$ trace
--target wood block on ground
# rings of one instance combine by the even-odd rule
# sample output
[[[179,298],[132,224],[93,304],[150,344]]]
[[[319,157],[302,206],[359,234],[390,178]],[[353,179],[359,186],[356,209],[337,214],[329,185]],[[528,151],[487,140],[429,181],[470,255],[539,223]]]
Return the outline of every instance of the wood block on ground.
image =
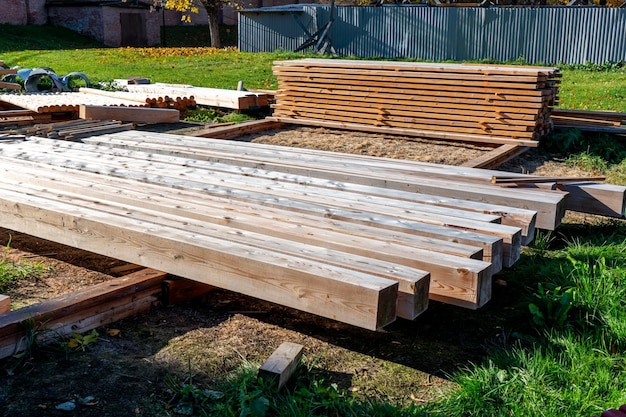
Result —
[[[180,114],[179,110],[171,109],[152,108],[140,107],[110,106],[80,105],[79,112],[79,117],[82,119],[105,120],[116,120],[141,123],[175,123],[179,121]]]
[[[10,311],[10,297],[6,296],[7,295],[0,294],[0,314]]]
[[[262,365],[257,375],[265,380],[276,380],[279,389],[283,387],[296,370],[302,356],[303,346],[299,344],[288,342],[283,342]]]
[[[84,332],[136,314],[147,309],[158,300],[162,291],[161,284],[167,274],[156,270],[146,269],[139,272],[105,282],[70,294],[64,295],[0,315],[0,358],[4,358],[27,348],[24,336],[26,331],[35,330],[43,341],[74,332]]]

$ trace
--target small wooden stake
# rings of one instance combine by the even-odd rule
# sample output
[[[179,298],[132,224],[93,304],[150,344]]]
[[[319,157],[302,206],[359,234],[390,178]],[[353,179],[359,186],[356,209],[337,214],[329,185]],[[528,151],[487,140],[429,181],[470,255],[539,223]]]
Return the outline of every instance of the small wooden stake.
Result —
[[[299,344],[288,342],[283,342],[272,354],[260,368],[258,375],[266,380],[277,379],[279,389],[283,387],[296,370],[302,355],[303,346]]]

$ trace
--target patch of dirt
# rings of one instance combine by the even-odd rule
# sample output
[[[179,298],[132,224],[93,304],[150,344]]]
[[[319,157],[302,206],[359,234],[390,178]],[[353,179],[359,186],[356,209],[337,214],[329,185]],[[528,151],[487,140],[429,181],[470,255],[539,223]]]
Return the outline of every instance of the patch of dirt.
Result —
[[[460,368],[482,361],[491,347],[507,344],[509,330],[504,316],[519,307],[510,303],[515,291],[496,278],[492,300],[483,309],[473,311],[433,302],[425,313],[414,322],[399,320],[381,332],[371,332],[226,291],[214,290],[201,299],[174,306],[160,307],[117,323],[113,327],[122,331],[119,337],[108,336],[105,329],[99,329],[99,341],[82,351],[65,351],[58,342],[42,348],[16,366],[16,358],[0,361],[0,416],[160,416],[171,415],[171,411],[163,411],[172,393],[168,391],[167,379],[183,382],[191,372],[197,385],[209,388],[246,360],[260,364],[285,340],[305,345],[305,362],[323,370],[331,381],[345,388],[356,388],[354,394],[401,404],[430,401],[455,386],[448,378]],[[7,257],[42,263],[48,270],[41,278],[24,281],[9,293],[15,306],[23,306],[110,279],[123,262],[6,230],[0,230],[0,245],[11,244]],[[463,145],[303,127],[297,127],[244,138],[249,141],[449,164],[460,164],[492,149],[473,145]],[[576,175],[575,171],[538,150],[532,150],[505,165],[504,170],[545,175]],[[86,405],[79,404],[75,412],[57,410],[55,405],[94,396]]]

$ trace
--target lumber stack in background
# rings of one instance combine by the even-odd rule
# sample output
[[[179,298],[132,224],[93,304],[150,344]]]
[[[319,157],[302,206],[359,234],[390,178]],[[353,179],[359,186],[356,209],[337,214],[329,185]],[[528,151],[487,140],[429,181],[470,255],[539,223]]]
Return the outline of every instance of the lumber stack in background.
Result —
[[[273,116],[279,119],[313,120],[421,131],[423,137],[444,138],[448,133],[464,136],[469,140],[497,143],[501,140],[537,140],[551,130],[550,108],[558,103],[559,69],[550,67],[534,67],[365,61],[312,59],[276,61],[273,68],[279,84]]]
[[[173,97],[180,96],[194,97],[195,102],[200,105],[225,108],[236,110],[246,110],[257,107],[263,107],[268,105],[270,96],[268,94],[243,91],[211,88],[190,86],[192,85],[176,84],[157,83],[153,84],[128,84],[126,87],[129,92]]]

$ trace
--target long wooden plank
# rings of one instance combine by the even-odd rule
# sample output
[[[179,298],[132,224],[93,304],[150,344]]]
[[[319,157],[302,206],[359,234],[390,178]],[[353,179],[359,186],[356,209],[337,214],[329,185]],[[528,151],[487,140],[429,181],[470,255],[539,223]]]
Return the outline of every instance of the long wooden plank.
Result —
[[[27,348],[27,343],[24,337],[30,326],[43,338],[54,336],[59,337],[75,332],[83,332],[141,312],[157,301],[161,291],[161,284],[167,274],[154,270],[142,270],[142,271],[118,278],[35,304],[0,315],[0,358],[8,357]],[[126,304],[129,308],[122,308]]]
[[[462,164],[461,166],[471,168],[485,168],[494,169],[501,165],[505,162],[518,156],[527,151],[528,147],[516,145],[502,145],[492,151],[486,153],[477,158],[473,159]]]
[[[539,146],[539,142],[534,140],[528,140],[514,139],[510,137],[495,137],[484,134],[474,134],[466,132],[462,133],[445,131],[424,130],[400,127],[392,127],[372,125],[350,122],[327,120],[323,120],[308,118],[296,118],[289,116],[273,116],[268,119],[284,123],[311,126],[323,127],[333,129],[360,131],[423,138],[431,138],[440,140],[469,142],[474,143],[503,144],[518,144],[522,146],[535,147]]]
[[[244,135],[256,133],[272,129],[276,129],[282,127],[282,123],[266,119],[262,119],[260,120],[250,121],[231,126],[215,127],[208,127],[204,129],[197,130],[187,133],[188,136],[203,137],[209,137],[219,139],[236,139]]]
[[[529,131],[540,123],[537,115],[516,115],[512,113],[496,112],[492,110],[486,111],[479,109],[475,111],[465,111],[454,109],[448,109],[442,106],[437,108],[416,106],[409,108],[404,106],[382,105],[375,105],[371,103],[361,103],[344,100],[336,100],[332,102],[328,100],[301,100],[297,99],[283,99],[279,105],[274,105],[273,108],[278,111],[299,113],[302,106],[314,107],[318,112],[327,111],[344,112],[359,112],[359,118],[367,119],[374,118],[378,121],[387,121],[392,122],[408,120],[421,123],[442,124],[442,120],[451,122],[455,125],[461,126],[466,125],[472,127],[477,123],[481,126],[522,131]],[[419,118],[414,117],[419,114]]]
[[[541,76],[537,73],[530,73],[526,75],[515,75],[475,73],[462,73],[446,71],[418,71],[411,69],[402,71],[397,68],[393,69],[389,68],[373,69],[369,65],[366,72],[361,73],[376,79],[382,79],[378,77],[391,77],[409,79],[417,78],[422,79],[431,80],[435,79],[456,82],[461,81],[480,81],[509,82],[514,79],[517,83],[533,84],[529,88],[536,86],[539,82],[547,80],[545,76]],[[352,75],[354,72],[354,68],[341,67],[315,66],[305,65],[303,68],[295,66],[283,66],[279,64],[274,66],[273,70],[278,73],[303,74],[303,69],[305,69],[304,76],[310,73],[319,74],[347,74]]]
[[[307,71],[282,71],[276,68],[274,72],[279,78],[281,87],[292,82],[305,82],[318,83],[331,82],[339,84],[358,84],[360,88],[379,87],[405,89],[409,91],[413,88],[420,89],[444,89],[449,88],[454,91],[481,92],[494,93],[499,90],[502,94],[511,94],[534,97],[543,95],[543,91],[537,88],[537,83],[531,84],[518,83],[514,77],[508,82],[491,81],[487,78],[478,81],[470,80],[457,80],[451,81],[444,78],[433,78],[427,79],[393,76],[373,76],[366,73],[331,73]]]
[[[449,105],[454,104],[470,106],[475,105],[485,107],[512,109],[518,108],[521,114],[536,114],[543,109],[545,100],[534,99],[528,97],[523,100],[519,97],[481,93],[465,94],[461,92],[426,90],[414,91],[410,93],[404,92],[400,96],[396,90],[387,92],[378,89],[374,92],[354,89],[349,86],[323,86],[317,85],[313,86],[308,84],[296,85],[290,84],[287,89],[277,91],[277,96],[289,96],[326,98],[333,97],[351,100],[370,101],[376,103],[404,103],[430,101],[434,104],[439,103]]]
[[[270,251],[199,235],[172,228],[147,224],[123,217],[117,217],[54,201],[5,190],[0,197],[0,211],[4,227],[65,244],[74,245],[96,253],[143,265],[226,289],[249,295],[371,330],[379,329],[395,320],[398,286],[397,282],[361,273],[275,253]]]
[[[419,131],[440,131],[444,134],[453,133],[471,135],[488,135],[494,138],[508,140],[512,139],[530,141],[537,138],[536,132],[525,128],[521,130],[515,129],[506,130],[488,122],[460,122],[450,121],[447,127],[444,120],[440,124],[420,118],[407,118],[392,116],[379,117],[360,113],[356,114],[347,114],[339,110],[317,109],[309,107],[301,109],[283,108],[274,113],[277,118],[286,117],[293,119],[317,119],[325,121],[329,120],[343,123],[373,125],[371,126],[411,129]]]
[[[380,115],[391,114],[412,117],[419,111],[420,117],[427,119],[431,118],[435,119],[447,117],[451,120],[466,120],[470,117],[487,119],[495,123],[508,124],[517,123],[527,126],[534,126],[540,116],[536,112],[520,113],[514,108],[504,109],[498,106],[490,105],[475,105],[471,106],[454,103],[446,104],[440,103],[434,108],[432,102],[424,101],[406,101],[396,100],[392,101],[367,99],[368,100],[355,100],[343,97],[338,98],[333,96],[318,98],[308,95],[304,97],[285,97],[281,99],[281,106],[297,106],[308,105],[327,109],[332,108],[341,109],[345,111],[352,111],[367,112]],[[454,113],[444,113],[445,110],[454,110]]]
[[[372,61],[364,60],[330,59],[307,58],[307,59],[275,61],[273,66],[285,67],[298,66],[303,66],[307,68],[313,68],[317,66],[329,67],[365,69],[389,69],[401,71],[428,71],[462,73],[495,75],[499,74],[506,75],[519,75],[523,76],[531,74],[543,74],[558,77],[558,68],[552,67],[529,67],[513,65],[493,65],[471,64],[433,63],[423,63],[392,61]]]
[[[175,123],[179,121],[180,111],[173,109],[150,108],[142,107],[101,106],[89,105],[79,105],[79,116],[81,119],[104,120],[112,120],[129,121],[141,123]]]
[[[273,206],[287,207],[291,210],[308,212],[312,209],[327,216],[370,224],[372,220],[371,214],[362,215],[360,206],[368,204],[359,203],[359,207],[355,207],[340,200],[331,201],[331,197],[326,197],[324,204],[313,207],[319,199],[308,197],[306,192],[298,195],[294,187],[277,200],[276,195],[281,196],[279,190],[269,184],[261,184],[272,193],[262,194],[255,192],[259,185],[259,180],[248,185],[238,181],[234,178],[222,178],[213,171],[209,176],[188,168],[177,168],[177,163],[162,165],[153,162],[127,161],[122,157],[114,157],[109,168],[104,165],[108,159],[101,157],[92,157],[88,154],[76,154],[71,163],[63,159],[58,162],[69,165],[73,163],[82,165],[86,162],[99,165],[96,169],[101,172],[111,172],[118,176],[124,170],[127,176],[143,177],[146,172],[168,172],[168,176],[160,175],[161,180],[178,183],[182,180],[190,184],[195,183],[201,189],[206,189],[206,184],[212,184],[210,192],[217,188],[220,192],[232,197],[252,200]],[[407,228],[420,228],[422,223],[451,227],[497,236],[503,238],[504,244],[503,262],[505,266],[510,266],[518,259],[521,242],[521,229],[504,225],[453,217],[444,218],[437,215],[415,211],[412,216],[410,210],[402,210],[394,212],[399,218],[383,214],[392,210],[387,206],[383,212],[377,212],[373,205],[369,207],[375,212],[376,222],[385,222],[389,226],[401,231]],[[61,142],[53,144],[63,149],[64,158],[69,155],[69,149],[79,146]],[[28,150],[33,156],[37,151],[36,143],[29,143]],[[55,158],[45,148],[42,157]],[[305,207],[296,200],[286,200],[294,197],[309,204]],[[12,152],[22,152],[22,148],[15,146]],[[226,187],[225,182],[235,185],[236,189]],[[42,139],[40,143],[51,142]],[[131,170],[137,170],[134,175]]]

